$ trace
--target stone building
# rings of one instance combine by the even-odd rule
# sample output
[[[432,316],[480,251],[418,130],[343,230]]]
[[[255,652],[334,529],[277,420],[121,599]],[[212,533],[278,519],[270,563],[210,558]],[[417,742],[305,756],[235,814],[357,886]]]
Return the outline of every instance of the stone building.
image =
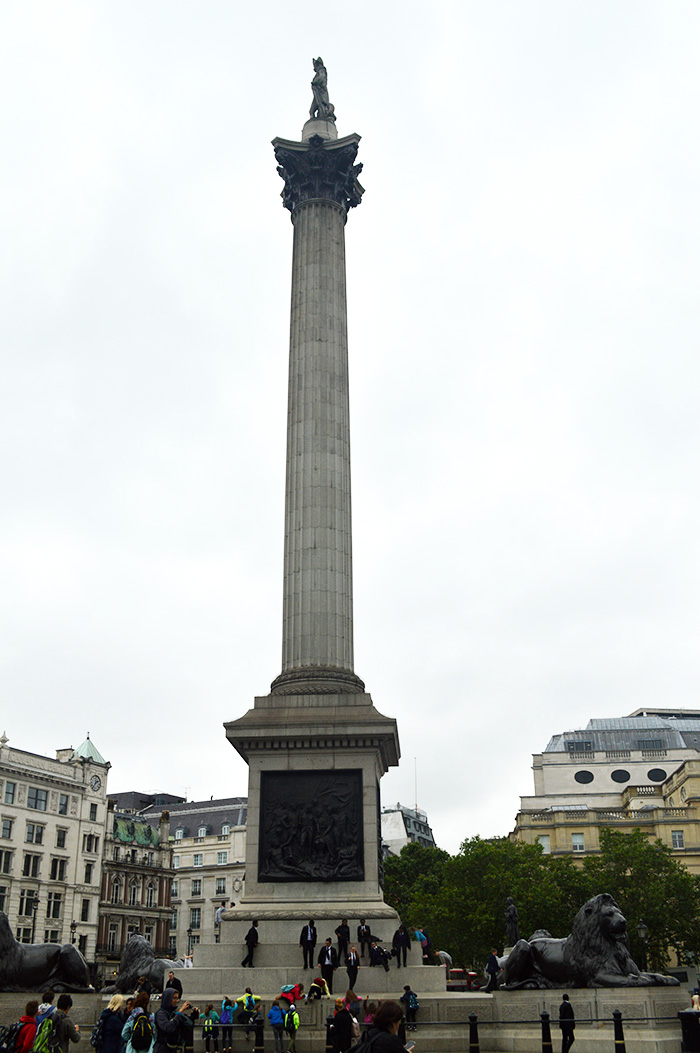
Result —
[[[4,733],[0,740],[0,909],[7,914],[12,930],[20,943],[75,942],[88,961],[94,960],[97,942],[101,865],[107,815],[106,783],[110,766],[88,738],[76,749],[58,749],[55,759],[10,747]]]
[[[394,808],[388,807],[382,809],[381,821],[382,846],[385,855],[398,855],[408,843],[416,842],[426,847],[435,847],[434,837],[426,814],[417,809],[412,809],[398,803]]]
[[[216,909],[225,901],[228,908],[232,902],[238,903],[244,887],[245,869],[245,838],[248,801],[244,797],[188,802],[163,794],[154,795],[149,802],[148,795],[130,793],[113,795],[115,802],[119,807],[140,805],[138,816],[141,821],[157,823],[161,812],[160,804],[167,799],[170,816],[170,846],[172,850],[172,883],[168,956],[183,955],[200,943],[213,945],[218,935],[214,925]]]
[[[532,843],[539,842],[546,853],[570,853],[579,856],[599,850],[599,831],[603,827],[626,831],[639,828],[653,838],[660,838],[691,871],[700,874],[700,711],[644,710],[619,718],[590,720],[586,727],[554,735],[543,753],[533,755],[535,795],[522,797],[512,838]]]
[[[115,811],[110,799],[108,820],[104,843],[97,951],[97,962],[106,978],[117,968],[122,951],[132,934],[141,934],[151,943],[157,956],[164,957],[168,955],[171,914],[171,885],[172,879],[169,813],[162,810],[155,825],[130,813]]]

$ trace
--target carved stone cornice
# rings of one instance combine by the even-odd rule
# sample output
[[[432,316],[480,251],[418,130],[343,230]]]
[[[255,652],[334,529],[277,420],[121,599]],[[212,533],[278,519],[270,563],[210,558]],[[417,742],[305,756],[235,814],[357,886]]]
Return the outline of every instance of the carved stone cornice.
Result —
[[[279,176],[284,179],[285,185],[281,195],[284,206],[292,212],[300,206],[311,201],[328,201],[340,206],[345,213],[360,204],[364,189],[357,179],[364,166],[355,163],[360,137],[354,134],[334,141],[315,135],[307,142],[296,142],[279,139],[273,141]]]

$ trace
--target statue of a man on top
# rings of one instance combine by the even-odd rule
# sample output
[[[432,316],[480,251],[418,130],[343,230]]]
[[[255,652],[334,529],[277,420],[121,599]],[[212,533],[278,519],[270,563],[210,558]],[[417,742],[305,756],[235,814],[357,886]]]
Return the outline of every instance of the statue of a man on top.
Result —
[[[311,119],[317,118],[335,122],[334,106],[329,101],[327,82],[327,70],[322,61],[322,57],[313,59],[314,77],[311,84],[313,99],[309,113]]]

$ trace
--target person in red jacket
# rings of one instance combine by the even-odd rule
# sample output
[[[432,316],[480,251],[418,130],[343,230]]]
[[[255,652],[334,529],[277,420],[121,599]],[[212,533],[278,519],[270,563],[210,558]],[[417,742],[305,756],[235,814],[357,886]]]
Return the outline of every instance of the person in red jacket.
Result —
[[[15,1053],[30,1053],[34,1044],[37,1028],[37,1023],[36,1019],[39,1008],[39,1004],[37,1000],[31,1000],[26,1004],[25,1013],[20,1019],[22,1027],[18,1035],[15,1047]]]

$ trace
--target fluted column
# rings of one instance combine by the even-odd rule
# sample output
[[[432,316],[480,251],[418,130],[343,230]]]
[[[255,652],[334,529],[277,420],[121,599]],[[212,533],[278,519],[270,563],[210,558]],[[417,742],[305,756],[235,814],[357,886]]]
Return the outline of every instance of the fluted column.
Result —
[[[273,693],[340,693],[364,691],[364,684],[353,672],[352,548],[347,323],[344,230],[348,209],[359,203],[362,191],[357,179],[361,166],[354,165],[358,136],[332,141],[314,135],[308,143],[275,140],[275,153],[286,185],[282,195],[294,223],[290,336],[285,531],[282,672],[272,685]]]

